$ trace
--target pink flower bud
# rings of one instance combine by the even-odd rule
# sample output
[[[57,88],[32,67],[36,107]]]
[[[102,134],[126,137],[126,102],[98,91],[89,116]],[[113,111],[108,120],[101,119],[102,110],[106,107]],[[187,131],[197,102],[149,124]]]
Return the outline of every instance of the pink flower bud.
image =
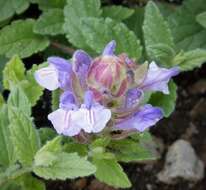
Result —
[[[93,61],[88,73],[87,81],[90,88],[95,90],[101,93],[105,91],[109,92],[111,95],[116,96],[120,96],[125,93],[125,92],[127,88],[127,67],[124,61],[124,60],[119,57],[115,56],[109,56],[104,56],[98,57]]]

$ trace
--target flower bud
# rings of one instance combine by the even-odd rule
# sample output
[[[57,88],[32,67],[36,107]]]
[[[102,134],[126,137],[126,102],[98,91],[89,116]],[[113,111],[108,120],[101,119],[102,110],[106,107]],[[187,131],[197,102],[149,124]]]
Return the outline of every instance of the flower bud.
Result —
[[[102,93],[106,91],[110,93],[111,95],[116,96],[120,96],[125,93],[125,92],[127,88],[127,69],[126,65],[123,60],[119,57],[115,56],[100,56],[102,57],[98,57],[93,61],[88,73],[87,81],[90,88]]]

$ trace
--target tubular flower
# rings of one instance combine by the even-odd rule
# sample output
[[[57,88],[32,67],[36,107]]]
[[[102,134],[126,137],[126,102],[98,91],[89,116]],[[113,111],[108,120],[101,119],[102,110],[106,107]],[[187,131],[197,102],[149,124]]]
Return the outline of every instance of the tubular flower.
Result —
[[[169,69],[158,67],[155,62],[140,64],[136,63],[125,54],[115,55],[115,49],[116,45],[115,41],[111,41],[105,47],[101,55],[95,58],[90,57],[87,53],[82,50],[77,50],[70,61],[57,57],[52,57],[48,58],[48,66],[38,70],[35,73],[36,80],[40,85],[49,90],[55,90],[59,87],[62,91],[60,98],[59,109],[49,114],[48,117],[57,132],[66,136],[75,136],[81,133],[104,133],[105,129],[111,132],[115,130],[124,131],[136,131],[141,132],[156,124],[159,120],[163,118],[163,111],[158,107],[153,107],[152,105],[144,103],[144,96],[145,92],[152,92],[159,91],[165,94],[169,94],[168,83],[171,78],[179,73],[178,67],[174,67]]]

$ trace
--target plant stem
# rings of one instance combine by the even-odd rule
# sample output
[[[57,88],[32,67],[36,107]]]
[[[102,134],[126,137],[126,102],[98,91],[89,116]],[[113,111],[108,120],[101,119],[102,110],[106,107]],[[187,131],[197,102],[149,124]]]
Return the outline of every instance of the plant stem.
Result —
[[[52,45],[53,47],[58,49],[64,52],[65,53],[72,55],[75,51],[75,49],[69,47],[54,41],[49,42],[51,43],[51,47]]]

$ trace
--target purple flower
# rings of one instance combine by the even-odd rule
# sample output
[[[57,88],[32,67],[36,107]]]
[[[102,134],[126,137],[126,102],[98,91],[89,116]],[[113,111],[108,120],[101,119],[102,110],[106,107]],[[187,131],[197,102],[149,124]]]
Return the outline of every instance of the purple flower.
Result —
[[[116,48],[116,42],[113,40],[107,44],[103,51],[102,55],[105,56],[113,56],[114,54],[114,52]]]
[[[85,93],[84,104],[82,104],[80,109],[78,110],[78,114],[80,119],[78,123],[85,132],[89,133],[93,132],[94,133],[98,133],[103,130],[106,126],[107,122],[110,120],[111,116],[111,112],[110,110],[105,108],[101,105],[99,103],[95,103],[93,98],[93,94],[90,90]]]
[[[86,88],[87,84],[86,86],[86,80],[89,67],[92,61],[92,58],[85,52],[81,50],[76,50],[72,58],[73,64],[73,69],[74,71],[77,75],[80,81],[82,87],[85,88]]]
[[[125,103],[125,108],[131,108],[137,106],[140,102],[143,97],[143,91],[139,89],[135,88],[128,90],[127,93]]]
[[[124,59],[121,57],[114,55],[115,48],[116,46],[116,42],[114,41],[110,41],[106,46],[103,51],[102,55],[94,59],[89,69],[87,78],[88,86],[96,91],[101,93],[106,90],[107,91],[109,91],[112,96],[114,96],[118,97],[122,95],[126,92],[127,86],[127,66]]]
[[[168,83],[171,78],[171,77],[175,76],[179,74],[179,69],[178,67],[174,67],[170,69],[162,68],[158,67],[155,62],[151,62],[149,66],[149,68],[146,77],[143,82],[143,83],[138,86],[138,88],[140,88],[144,91],[159,91],[164,93],[165,94],[169,94],[168,85]]]
[[[58,133],[68,136],[77,136],[81,131],[85,133],[99,133],[103,131],[106,126],[108,131],[115,129],[132,131],[135,130],[141,132],[156,124],[163,116],[162,108],[154,107],[144,103],[147,91],[159,91],[165,94],[169,94],[168,83],[171,78],[179,73],[179,69],[175,67],[169,69],[158,67],[155,62],[149,64],[137,64],[135,60],[131,59],[124,53],[119,55],[115,55],[116,42],[113,40],[106,45],[101,55],[95,58],[91,58],[87,53],[82,50],[76,50],[70,62],[59,57],[52,57],[48,58],[49,66],[41,69],[35,72],[35,78],[40,85],[49,90],[53,90],[60,88],[62,92],[60,99],[59,109],[49,114],[48,118],[51,122]]]
[[[54,127],[58,134],[62,134],[68,136],[74,136],[79,134],[81,130],[81,126],[78,125],[77,121],[80,119],[76,113],[78,112],[74,110],[61,109],[61,108],[53,112],[48,115],[48,118],[52,123]]]
[[[48,115],[48,118],[52,123],[57,132],[57,133],[66,135],[67,136],[74,136],[78,134],[81,130],[83,130],[88,133],[97,133],[101,131],[105,128],[108,121],[110,120],[111,116],[111,112],[110,110],[105,108],[99,104],[94,102],[93,95],[91,91],[86,91],[85,96],[84,105],[83,103],[79,109],[75,102],[73,95],[69,92],[64,93],[61,97],[60,101],[60,109],[57,110]]]
[[[52,91],[52,90],[56,90],[58,88],[66,89],[70,89],[71,87],[71,83],[70,81],[72,73],[72,66],[67,60],[57,57],[49,57],[48,60],[49,66],[38,70],[35,73],[35,78],[38,83],[45,88]]]
[[[152,107],[152,106],[148,104],[143,106],[131,117],[122,121],[122,122],[117,123],[115,127],[116,129],[127,130],[136,130],[142,132],[152,126],[156,124],[159,120],[163,118],[163,113],[161,109],[156,107]]]

